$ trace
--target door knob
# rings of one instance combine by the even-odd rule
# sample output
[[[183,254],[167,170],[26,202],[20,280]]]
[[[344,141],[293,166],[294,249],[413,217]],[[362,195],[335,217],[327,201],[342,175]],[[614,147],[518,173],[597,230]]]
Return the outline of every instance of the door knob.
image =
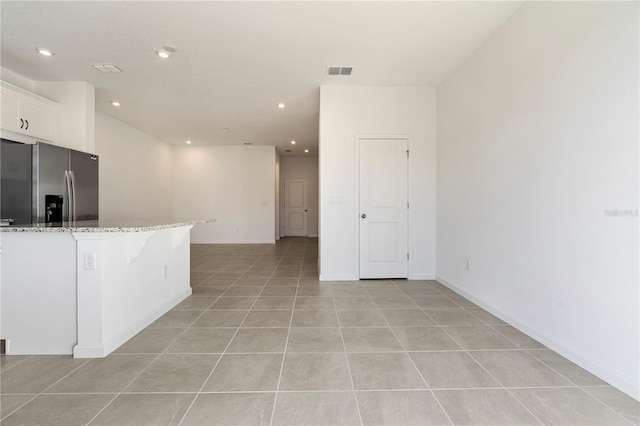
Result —
[[[362,219],[366,218],[366,214],[363,213],[361,216],[361,218],[364,218]]]

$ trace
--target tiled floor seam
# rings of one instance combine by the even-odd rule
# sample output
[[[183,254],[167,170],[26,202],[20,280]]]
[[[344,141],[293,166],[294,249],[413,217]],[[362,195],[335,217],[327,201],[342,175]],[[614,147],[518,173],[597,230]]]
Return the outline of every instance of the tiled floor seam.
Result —
[[[59,382],[67,377],[80,368],[88,363],[91,359],[87,359],[87,360],[56,381],[46,388],[39,392],[34,394],[34,396],[14,410],[1,418],[0,422],[2,421],[26,405],[38,397],[44,394],[49,389]],[[31,394],[30,392],[25,394]],[[5,374],[4,370],[2,373]]]
[[[388,321],[386,317],[381,313],[382,316],[387,325],[390,329],[394,336],[398,341],[403,350],[403,352],[407,358],[409,358],[411,364],[418,373],[421,378],[432,396],[450,423],[450,425],[455,425],[451,418],[449,414],[435,394],[431,388],[428,382],[409,354],[402,342],[398,337],[395,331]]]
[[[240,330],[242,325],[248,316],[251,310],[257,301],[257,296],[256,298],[251,306],[240,323],[235,332],[227,344],[225,348],[204,381],[196,395],[187,408],[184,413],[182,417],[178,423],[178,425],[182,425],[183,422],[188,415],[199,396],[203,393],[203,390],[218,365],[221,361],[224,355],[234,339]],[[240,278],[243,274],[235,280],[234,283]],[[218,299],[223,296],[224,293],[218,297]],[[228,287],[230,288],[234,285],[232,284]]]
[[[198,390],[195,394],[195,396],[189,405],[180,419],[177,425],[182,425],[185,419],[193,407],[193,406],[200,395],[204,393],[203,390],[224,355],[231,344],[231,343],[240,330],[244,322],[251,311],[251,309],[255,304],[257,300],[257,296],[253,303],[236,329],[236,331],[233,335],[220,355],[220,356]],[[210,307],[225,294],[227,290],[231,288],[240,278],[243,274],[232,282],[223,293],[219,295],[216,299],[209,307]],[[257,263],[257,259],[253,264]],[[212,277],[216,275],[213,273]],[[227,393],[232,393],[230,392],[224,392]],[[273,275],[273,272],[270,274]]]
[[[474,362],[480,366],[492,379],[496,381],[496,383],[500,384],[505,391],[532,416],[537,421],[542,425],[545,423],[543,422],[519,399],[497,378],[476,359],[471,352],[465,349],[465,353],[472,358]]]
[[[297,280],[296,291],[294,297],[293,306],[291,311],[291,315],[287,332],[287,336],[285,342],[285,346],[283,350],[283,356],[280,368],[273,407],[272,408],[272,412],[270,420],[270,425],[273,425],[275,417],[278,399],[278,395],[282,392],[283,393],[288,393],[292,391],[281,391],[280,388],[284,366],[286,358],[289,339],[293,321],[294,314],[296,310],[296,306],[298,295],[300,281],[302,274],[302,264],[300,270]],[[302,259],[304,264],[304,251]],[[306,251],[306,245],[304,250]]]
[[[500,380],[499,380],[492,374],[464,347],[452,336],[447,332],[446,328],[439,324],[440,329],[460,347],[466,354],[472,358],[477,365],[481,368],[494,380],[505,390],[509,393],[509,395],[513,398],[530,414],[541,424],[544,424],[536,415],[509,391]],[[426,310],[421,308],[426,315],[430,317],[433,321],[437,323],[429,314]],[[434,392],[434,395],[438,401],[440,404],[440,402]],[[452,301],[457,304],[453,299]]]
[[[126,384],[121,391],[117,393],[115,397],[92,418],[87,424],[88,426],[113,403],[120,395],[125,394],[125,390],[142,374],[155,362],[159,359],[176,340],[185,333],[188,328],[187,327],[173,339],[171,341],[165,348],[165,349],[158,353],[145,368],[141,369],[141,370],[138,374],[134,375],[133,379]],[[129,354],[117,354],[120,355],[131,355]],[[198,318],[203,315],[201,314]]]
[[[9,413],[3,417],[0,418],[0,423],[10,416],[11,415],[32,401],[40,395],[41,394],[35,394],[29,399]]]
[[[222,359],[222,353],[221,353],[219,358],[218,359],[214,364],[209,373],[209,374],[202,384],[199,391],[194,393],[194,397],[193,399],[185,411],[182,417],[178,423],[178,424],[182,424],[182,422],[189,412],[189,411],[197,399],[200,394],[200,392],[204,387],[216,368]],[[154,364],[152,363],[160,357],[160,355],[167,353],[167,351],[171,346],[174,343],[185,333],[186,333],[189,328],[203,315],[209,309],[206,309],[202,311],[202,312],[191,324],[182,331],[182,333],[178,334],[175,339],[172,340],[158,356],[158,357],[148,365]],[[224,293],[223,291],[223,293],[216,297],[214,301],[208,306],[210,307],[218,300],[221,298]],[[240,327],[238,327],[235,334],[231,338],[227,344],[227,348],[233,339],[240,329]],[[133,381],[129,383],[125,389],[130,386]],[[187,392],[175,392],[178,393],[189,393]],[[99,412],[96,416],[96,417],[101,414]],[[233,283],[229,286],[230,289],[233,284]],[[233,281],[234,283],[238,280],[237,279]],[[139,375],[134,378],[134,380],[139,376]],[[248,312],[247,310],[247,316],[248,314],[249,310]],[[245,314],[245,318],[246,320],[246,316]],[[185,355],[184,353],[181,355]],[[140,374],[142,374],[143,370]]]
[[[362,412],[360,406],[357,395],[357,392],[354,381],[350,363],[342,329],[342,325],[340,317],[338,314],[336,305],[335,300],[335,296],[332,290],[331,295],[334,304],[335,312],[337,318],[338,324],[338,328],[340,332],[341,340],[343,345],[344,351],[344,355],[346,359],[347,365],[347,369],[349,376],[352,388],[353,396],[355,401],[359,419],[362,426],[364,424],[362,416]]]
[[[31,357],[33,356],[31,355],[27,355],[24,359],[9,367],[5,370],[2,370],[2,367],[0,363],[0,372],[3,373],[4,373],[21,364]]]

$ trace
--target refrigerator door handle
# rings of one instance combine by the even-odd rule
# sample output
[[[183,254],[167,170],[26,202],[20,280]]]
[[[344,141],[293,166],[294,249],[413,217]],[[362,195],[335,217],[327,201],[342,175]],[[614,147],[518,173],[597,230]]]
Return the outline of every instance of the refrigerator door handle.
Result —
[[[73,171],[69,171],[69,174],[71,178],[71,190],[72,188],[71,204],[73,207],[73,219],[74,223],[77,219],[76,212],[76,192],[75,175]]]
[[[65,175],[66,186],[68,197],[68,212],[69,212],[68,216],[68,220],[71,221],[73,213],[72,209],[72,205],[71,201],[72,197],[72,189],[71,184],[70,171],[66,170],[65,171],[64,175]]]
[[[64,180],[67,185],[67,194],[69,194],[67,201],[68,208],[69,212],[69,219],[67,220],[71,220],[71,192],[71,179],[69,176],[69,170],[65,170],[64,173]]]

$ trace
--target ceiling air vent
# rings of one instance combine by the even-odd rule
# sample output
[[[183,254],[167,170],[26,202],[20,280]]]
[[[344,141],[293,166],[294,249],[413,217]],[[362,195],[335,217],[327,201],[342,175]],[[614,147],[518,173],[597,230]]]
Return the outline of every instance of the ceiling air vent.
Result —
[[[92,64],[93,67],[99,71],[105,73],[118,73],[122,72],[122,68],[121,70],[117,65],[113,64]]]
[[[352,71],[352,67],[340,67],[330,66],[328,67],[327,68],[327,74],[332,76],[339,75],[351,75]]]

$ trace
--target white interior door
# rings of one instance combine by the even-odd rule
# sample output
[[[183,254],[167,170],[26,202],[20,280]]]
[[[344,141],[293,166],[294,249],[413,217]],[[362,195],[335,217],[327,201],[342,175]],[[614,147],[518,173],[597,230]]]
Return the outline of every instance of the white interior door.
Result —
[[[360,240],[360,278],[406,278],[408,273],[408,167],[407,140],[391,139],[360,139],[359,144]]]
[[[285,196],[284,215],[285,213],[284,230],[284,236],[307,236],[307,212],[308,208],[307,191],[307,179],[285,179],[284,190]]]

